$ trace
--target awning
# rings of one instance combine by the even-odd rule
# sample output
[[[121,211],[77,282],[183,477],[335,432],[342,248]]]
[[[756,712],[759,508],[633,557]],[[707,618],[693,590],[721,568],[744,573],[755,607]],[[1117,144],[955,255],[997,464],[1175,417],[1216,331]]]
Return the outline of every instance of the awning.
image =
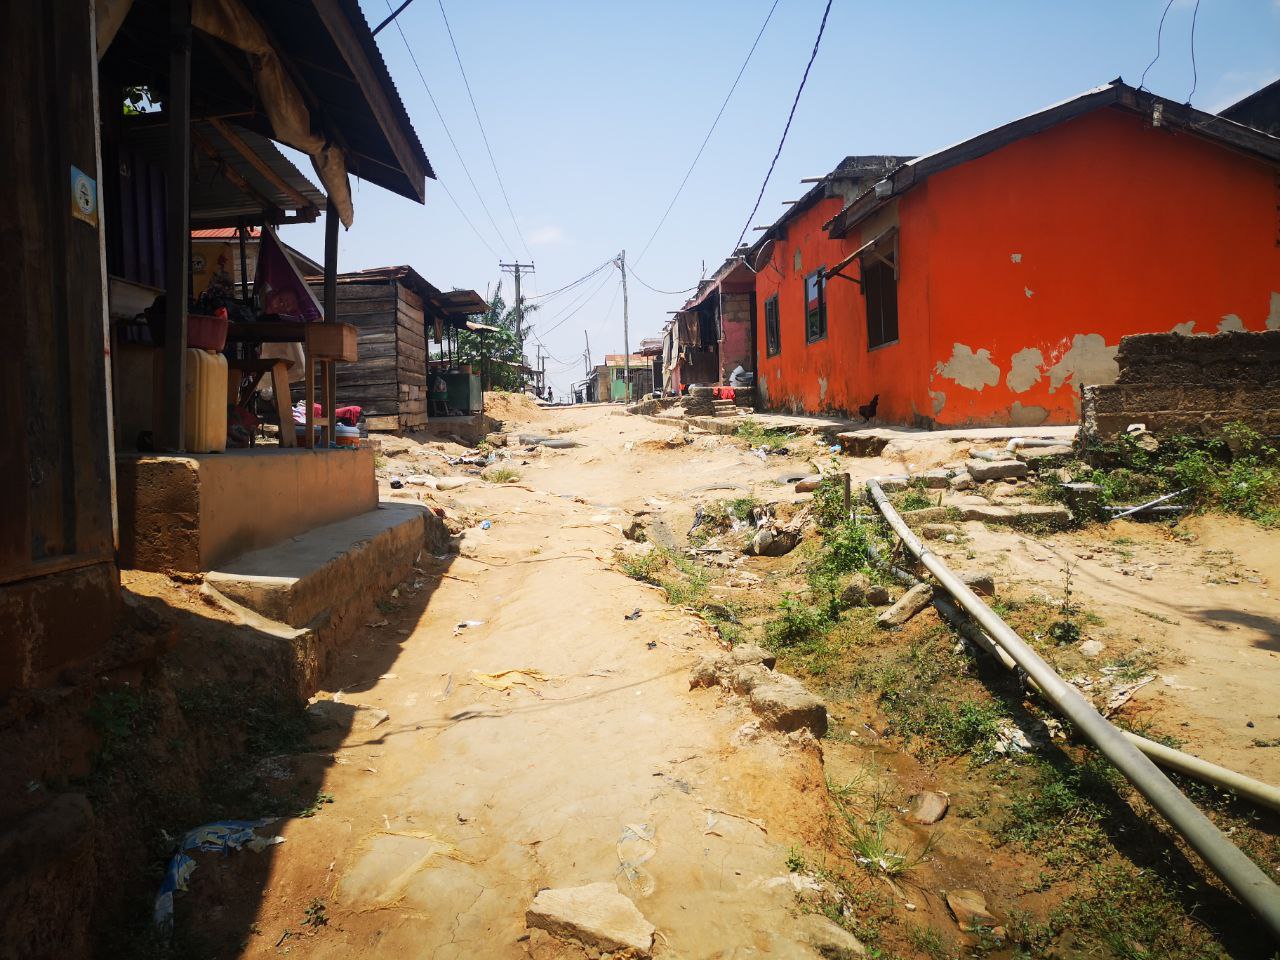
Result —
[[[475,332],[497,333],[501,331],[501,328],[494,326],[473,321],[467,320],[464,325],[466,329]]]
[[[193,168],[190,184],[190,222],[193,229],[234,227],[242,221],[252,224],[315,221],[326,198],[270,140],[251,131],[221,121],[192,123]],[[167,156],[168,126],[162,113],[157,116],[146,115],[124,119],[120,148],[163,169]]]
[[[896,241],[897,226],[892,226],[883,231],[871,240],[865,243],[843,259],[831,269],[825,271],[825,278],[839,277],[854,283],[861,284],[861,280],[843,275],[842,271],[846,268],[856,259],[870,252],[893,268],[896,276],[897,270],[896,242],[890,255],[886,256],[879,248],[883,244],[892,239]]]

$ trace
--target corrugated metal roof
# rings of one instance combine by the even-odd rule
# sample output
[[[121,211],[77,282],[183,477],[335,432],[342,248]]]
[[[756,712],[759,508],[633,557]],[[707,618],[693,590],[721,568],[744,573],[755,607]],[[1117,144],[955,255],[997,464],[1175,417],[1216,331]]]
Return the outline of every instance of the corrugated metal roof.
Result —
[[[240,0],[268,34],[311,111],[314,124],[342,148],[351,174],[420,203],[425,199],[425,178],[435,175],[357,0]],[[240,125],[268,137],[274,132],[253,88],[251,67],[245,53],[198,31],[192,48],[193,116],[236,116]],[[168,86],[169,10],[168,0],[134,0],[123,25],[103,59],[102,70],[122,83],[147,85],[163,91]],[[347,48],[367,64],[367,74],[387,103],[389,134],[365,89],[335,41],[327,22],[344,38],[355,40]],[[401,136],[411,157],[403,162],[393,144],[393,134]]]
[[[409,265],[395,265],[346,272],[338,275],[337,280],[339,284],[394,282],[401,283],[420,296],[433,316],[439,315],[444,321],[457,328],[465,328],[468,318],[484,313],[488,310],[488,304],[480,294],[473,290],[460,290],[442,291],[428,281]],[[315,275],[307,277],[307,282],[314,285],[322,283],[324,277]]]
[[[272,141],[251,131],[226,124],[254,156],[306,201],[304,205],[289,193],[281,189],[244,157],[211,123],[200,121],[192,124],[193,166],[190,187],[191,224],[193,228],[230,227],[239,221],[281,223],[287,218],[313,222],[326,198],[277,147]],[[168,125],[161,114],[125,118],[122,128],[122,145],[141,154],[162,168],[167,162]],[[248,191],[233,182],[236,177],[249,186]],[[215,156],[211,156],[200,144],[208,146]]]

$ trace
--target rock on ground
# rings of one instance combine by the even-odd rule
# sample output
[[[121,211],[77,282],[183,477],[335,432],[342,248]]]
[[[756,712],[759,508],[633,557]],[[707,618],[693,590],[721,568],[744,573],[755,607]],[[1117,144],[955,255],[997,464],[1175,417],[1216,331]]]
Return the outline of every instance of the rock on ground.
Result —
[[[829,960],[852,960],[866,955],[865,947],[855,936],[819,914],[806,914],[797,919],[795,930],[797,937],[811,946],[823,957]]]
[[[922,474],[920,478],[925,488],[932,489],[946,489],[950,484],[950,472],[944,469],[933,469]]]
[[[890,601],[888,590],[884,586],[874,583],[865,574],[855,573],[843,587],[841,593],[841,600],[851,606],[861,606],[865,605],[878,606],[887,605]]]
[[[989,523],[1003,524],[1013,526],[1034,522],[1056,524],[1064,524],[1070,521],[1071,515],[1067,507],[1052,505],[996,505],[990,504],[978,505],[974,504],[959,507],[962,520],[977,520]]]
[[[909,805],[906,817],[910,822],[925,825],[936,823],[944,817],[949,807],[949,798],[944,794],[933,791],[924,791],[913,798]]]
[[[355,704],[341,703],[331,700],[319,700],[307,706],[305,713],[308,723],[314,730],[339,729],[346,729],[352,732],[359,732],[371,730],[389,719],[389,714],[385,710]]]
[[[546,889],[539,892],[526,912],[526,922],[529,927],[541,929],[560,937],[574,939],[586,946],[606,951],[632,949],[645,958],[650,955],[655,929],[644,917],[629,898],[619,892],[613,883],[601,882],[573,888]]]
[[[888,438],[875,435],[857,432],[846,432],[837,434],[836,439],[846,454],[858,457],[876,457],[880,455],[889,442]]]
[[[966,470],[973,480],[981,482],[1004,479],[1022,479],[1027,477],[1028,473],[1027,464],[1021,461],[1012,459],[995,461],[988,461],[980,459],[971,459],[966,462]]]
[[[951,478],[949,482],[951,489],[959,491],[970,490],[975,486],[975,482],[972,476],[966,471],[961,471]]]
[[[808,729],[818,738],[826,734],[828,726],[827,710],[822,701],[804,687],[800,681],[784,674],[772,674],[765,682],[757,683],[750,692],[750,703],[752,708],[762,719],[766,725],[783,732]]]
[[[986,929],[998,938],[1003,938],[1004,931],[995,917],[987,911],[985,896],[979,891],[971,889],[959,889],[946,892],[945,899],[949,909],[962,931],[971,932]]]
[[[933,588],[930,584],[922,583],[911,588],[892,606],[877,617],[877,625],[883,628],[892,628],[902,626],[928,606],[932,600]]]
[[[927,540],[932,540],[943,539],[949,535],[958,535],[959,531],[957,527],[951,524],[941,523],[926,523],[922,525],[920,532],[922,537]]]

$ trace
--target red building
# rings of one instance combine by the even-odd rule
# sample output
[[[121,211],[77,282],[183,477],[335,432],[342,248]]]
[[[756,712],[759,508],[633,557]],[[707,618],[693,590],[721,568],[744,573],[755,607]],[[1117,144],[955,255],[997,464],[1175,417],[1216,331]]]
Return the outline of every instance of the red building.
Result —
[[[808,412],[850,412],[879,395],[878,417],[891,422],[938,426],[1070,423],[1078,419],[1080,385],[1114,381],[1119,338],[1141,332],[1209,333],[1280,328],[1280,138],[1140,91],[1117,81],[920,159],[849,158],[762,236],[745,258],[756,270],[758,403],[763,407]],[[896,161],[883,175],[867,178],[865,172],[883,159]]]

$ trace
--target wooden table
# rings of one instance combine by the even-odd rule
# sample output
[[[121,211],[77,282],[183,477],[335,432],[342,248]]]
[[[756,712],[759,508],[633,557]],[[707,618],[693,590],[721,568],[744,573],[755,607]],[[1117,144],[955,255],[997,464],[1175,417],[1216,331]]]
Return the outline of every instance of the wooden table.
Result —
[[[318,322],[314,323],[264,321],[245,323],[230,323],[227,338],[231,342],[262,343],[296,342],[302,344],[304,360],[304,394],[306,417],[303,447],[315,447],[315,425],[321,425],[323,447],[333,444],[335,435],[336,375],[335,363],[357,361],[357,328],[351,324]],[[321,403],[323,414],[319,419],[314,416],[317,363],[320,369]]]
[[[279,442],[282,447],[296,447],[296,437],[292,414],[288,371],[293,365],[293,361],[277,358],[229,360],[228,393],[228,402],[236,406],[245,406],[251,398],[263,376],[270,373],[279,427]],[[245,378],[251,378],[251,382],[245,387]]]

